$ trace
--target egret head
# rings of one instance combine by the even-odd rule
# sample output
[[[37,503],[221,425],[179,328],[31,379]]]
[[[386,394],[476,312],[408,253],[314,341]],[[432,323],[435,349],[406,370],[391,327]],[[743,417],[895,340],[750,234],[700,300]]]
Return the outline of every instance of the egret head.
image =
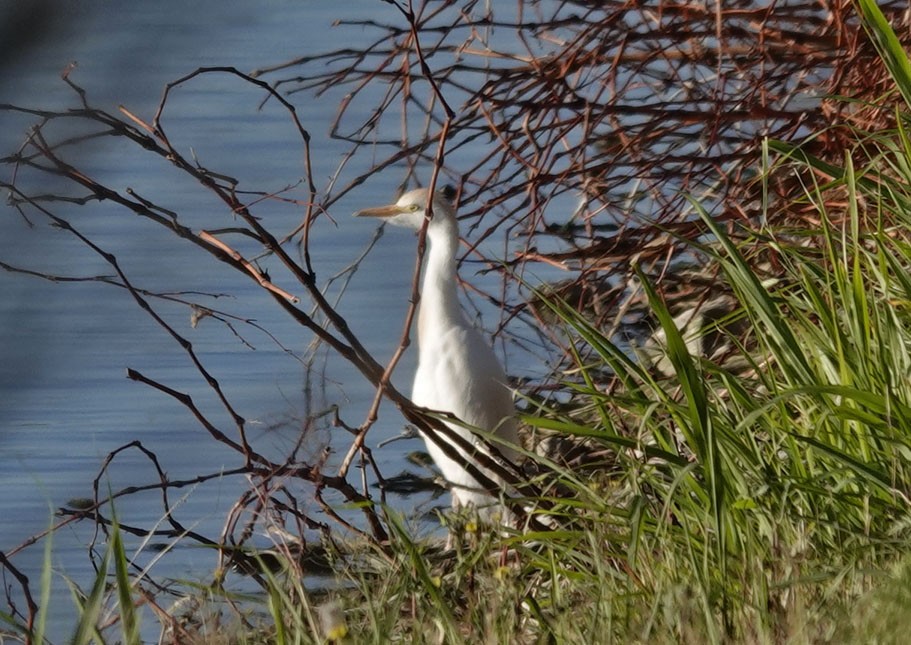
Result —
[[[429,189],[421,188],[404,193],[396,203],[384,206],[367,208],[354,213],[358,217],[377,217],[385,219],[392,224],[409,228],[419,230],[423,224],[428,202]],[[433,201],[433,221],[440,221],[446,219],[455,220],[455,208],[452,200],[455,196],[455,190],[452,186],[448,185],[434,192]]]

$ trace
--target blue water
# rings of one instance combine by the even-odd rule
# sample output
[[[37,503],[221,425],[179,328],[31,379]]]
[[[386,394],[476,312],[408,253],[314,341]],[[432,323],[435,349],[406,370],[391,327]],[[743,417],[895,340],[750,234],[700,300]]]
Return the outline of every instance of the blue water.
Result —
[[[44,558],[43,542],[18,552],[15,547],[56,520],[52,513],[72,498],[92,497],[92,484],[107,453],[135,439],[155,453],[172,481],[241,466],[239,456],[214,441],[182,406],[161,393],[124,378],[128,366],[187,394],[224,430],[236,438],[229,418],[176,343],[120,289],[95,283],[61,285],[0,271],[0,547],[30,580],[35,594]],[[169,1],[129,5],[129,11],[85,3],[34,7],[57,17],[43,41],[37,34],[0,60],[0,102],[43,108],[76,107],[78,98],[58,77],[70,62],[78,62],[70,77],[87,90],[92,104],[113,111],[121,104],[147,120],[153,114],[165,83],[204,65],[233,65],[244,71],[336,46],[341,30],[332,28],[333,20],[364,9],[325,3],[275,2],[262,6],[239,3]],[[164,122],[170,137],[208,166],[242,178],[245,185],[274,191],[296,183],[303,174],[299,141],[286,115],[271,104],[259,111],[262,93],[226,76],[211,76],[177,90]],[[232,297],[202,303],[256,321],[302,358],[311,339],[253,285],[155,226],[102,203],[79,209],[61,209],[98,244],[115,253],[132,280],[141,288],[232,293]],[[274,456],[284,453],[297,437],[300,420],[312,411],[301,393],[305,379],[303,364],[258,330],[236,323],[237,330],[256,350],[241,344],[227,327],[207,318],[192,330],[187,308],[162,304],[160,312],[193,346],[247,422],[248,437],[258,450]],[[117,188],[130,187],[176,211],[193,227],[231,226],[232,218],[214,198],[159,160],[107,143],[83,145],[70,151],[74,163]],[[35,216],[32,229],[5,205],[0,215],[0,260],[54,274],[91,276],[112,273],[102,259]],[[53,537],[54,586],[49,617],[52,640],[62,643],[73,628],[75,612],[64,577],[86,587],[93,575],[87,549],[93,528],[86,522],[59,530]],[[354,329],[383,356],[399,336],[401,315],[381,313],[373,300],[382,289],[407,288],[408,275],[397,285],[370,260],[350,287],[345,306]],[[247,485],[244,480],[226,478],[171,493],[176,517],[185,525],[217,539],[230,508]],[[312,249],[319,276],[324,279],[346,266],[368,243],[374,226],[349,219],[348,214],[365,204],[347,200],[335,207],[339,225],[316,230]],[[324,366],[330,384],[316,388],[315,407],[339,404],[350,423],[360,423],[373,390],[336,356]],[[299,115],[314,137],[314,177],[323,182],[338,164],[344,149],[326,136],[337,104],[299,98]],[[100,483],[102,491],[157,482],[153,464],[133,450],[122,453]],[[152,577],[203,579],[216,563],[207,550],[182,548],[158,563]],[[150,528],[164,512],[155,492],[121,498],[116,507],[121,523]],[[0,113],[0,155],[15,151],[33,118]],[[265,205],[258,209],[273,230],[288,231],[300,220],[300,208]],[[397,235],[383,251],[384,258],[413,256],[413,239]],[[305,460],[326,443],[330,430],[323,426],[299,455]],[[398,447],[379,452],[391,471],[397,471]],[[401,420],[384,418],[376,433],[396,434]],[[390,13],[380,2],[365,7],[378,16]],[[357,291],[370,295],[361,309]],[[395,178],[390,177],[387,198],[392,196]],[[63,185],[48,182],[48,192]]]

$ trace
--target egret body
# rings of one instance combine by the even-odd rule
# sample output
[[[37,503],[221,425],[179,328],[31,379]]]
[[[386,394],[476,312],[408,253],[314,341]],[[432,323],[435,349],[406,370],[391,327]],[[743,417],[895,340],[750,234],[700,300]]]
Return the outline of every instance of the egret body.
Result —
[[[427,226],[428,250],[425,255],[418,318],[418,365],[413,383],[412,399],[415,404],[436,411],[450,413],[465,424],[494,434],[505,442],[495,446],[505,458],[514,460],[516,453],[509,446],[518,446],[514,405],[503,368],[481,332],[471,325],[465,317],[459,304],[456,262],[459,240],[458,226],[450,189],[433,194],[432,217]],[[459,460],[452,459],[425,434],[424,438],[429,453],[451,487],[453,506],[490,507],[495,501],[466,470],[465,462],[476,463],[471,455],[459,450]],[[392,224],[419,230],[423,226],[429,195],[427,189],[417,189],[406,193],[394,204],[359,211],[356,215],[384,218]],[[479,451],[485,451],[484,442],[463,425],[446,423],[453,431],[467,440]],[[479,469],[491,479],[503,485],[501,480],[485,469]]]

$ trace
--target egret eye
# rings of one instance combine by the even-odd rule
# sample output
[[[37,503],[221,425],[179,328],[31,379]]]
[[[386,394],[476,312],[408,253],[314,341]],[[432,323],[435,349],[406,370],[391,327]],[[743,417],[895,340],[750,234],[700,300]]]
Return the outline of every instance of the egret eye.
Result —
[[[411,212],[415,212],[421,210],[421,206],[418,204],[412,204],[408,207]]]

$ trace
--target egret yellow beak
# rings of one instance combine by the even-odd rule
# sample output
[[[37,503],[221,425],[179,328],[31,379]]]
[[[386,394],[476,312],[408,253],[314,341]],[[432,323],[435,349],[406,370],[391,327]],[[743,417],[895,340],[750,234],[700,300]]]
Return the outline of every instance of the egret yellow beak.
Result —
[[[384,206],[372,207],[357,211],[353,214],[358,217],[379,217],[383,218],[387,217],[391,217],[402,214],[403,212],[402,208],[395,204],[394,204]]]

